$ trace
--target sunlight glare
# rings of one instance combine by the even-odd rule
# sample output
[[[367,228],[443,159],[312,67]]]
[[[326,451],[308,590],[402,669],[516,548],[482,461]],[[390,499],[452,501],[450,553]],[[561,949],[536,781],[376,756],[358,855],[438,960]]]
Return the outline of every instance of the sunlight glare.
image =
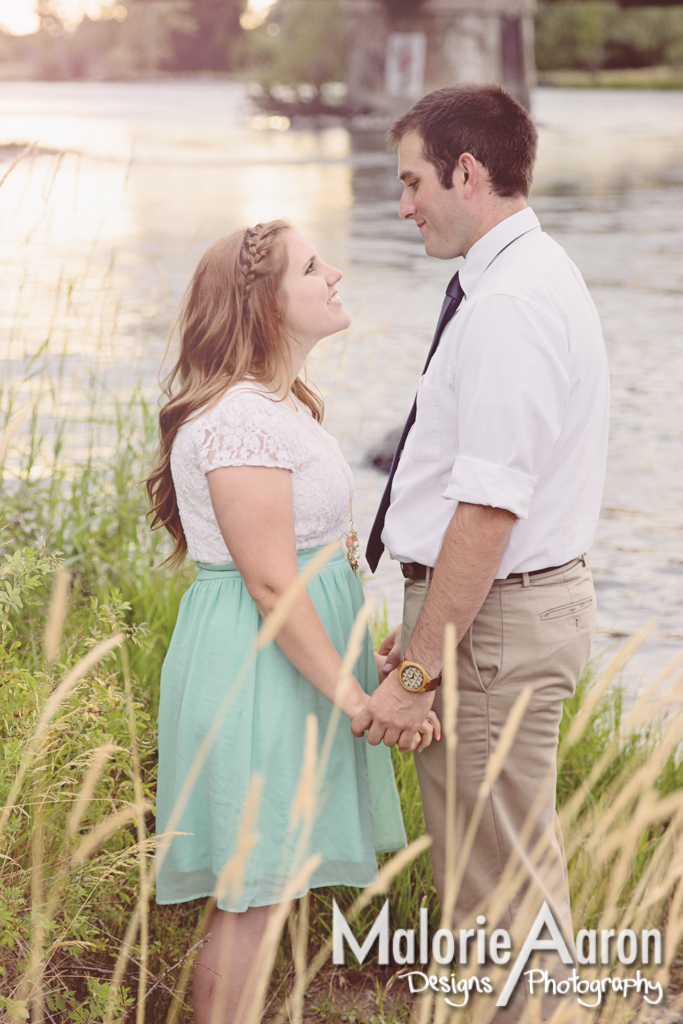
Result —
[[[0,0],[0,28],[14,35],[27,35],[37,32],[40,27],[40,21],[36,12],[37,0]]]
[[[246,10],[240,17],[240,23],[243,29],[247,31],[253,30],[263,23],[271,10],[275,4],[276,0],[249,0]]]
[[[94,20],[104,17],[120,21],[124,20],[128,12],[127,8],[117,0],[50,0],[42,13],[53,13],[62,23],[68,31],[74,31],[86,15]],[[27,35],[37,32],[40,27],[40,19],[37,13],[38,0],[0,0],[0,28],[14,35]]]

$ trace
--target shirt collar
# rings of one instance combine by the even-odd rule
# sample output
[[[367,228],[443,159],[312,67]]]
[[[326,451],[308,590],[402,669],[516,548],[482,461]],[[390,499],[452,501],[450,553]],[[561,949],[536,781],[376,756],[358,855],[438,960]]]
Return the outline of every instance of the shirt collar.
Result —
[[[505,219],[491,229],[471,247],[459,272],[459,281],[466,297],[468,298],[486,270],[501,251],[523,234],[535,229],[540,229],[540,222],[532,209],[527,207]]]

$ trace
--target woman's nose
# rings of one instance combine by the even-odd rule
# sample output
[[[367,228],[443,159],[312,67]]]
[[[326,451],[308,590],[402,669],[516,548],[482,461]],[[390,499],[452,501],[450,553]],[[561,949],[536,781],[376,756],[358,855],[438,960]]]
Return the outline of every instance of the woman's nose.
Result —
[[[329,285],[333,285],[337,283],[343,276],[342,271],[338,269],[328,265],[327,270],[326,278]]]

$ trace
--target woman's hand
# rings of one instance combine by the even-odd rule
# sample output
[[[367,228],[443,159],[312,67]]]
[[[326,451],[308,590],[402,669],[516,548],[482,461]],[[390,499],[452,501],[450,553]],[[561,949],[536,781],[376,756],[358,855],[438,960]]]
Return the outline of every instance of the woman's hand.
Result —
[[[433,710],[428,713],[427,717],[416,734],[408,752],[413,751],[420,752],[430,746],[434,736],[438,742],[441,737],[441,723]]]
[[[400,624],[389,633],[380,646],[379,651],[375,656],[378,663],[378,670],[380,681],[392,671],[398,667],[401,661],[401,634],[402,624]],[[382,661],[381,668],[378,658]]]
[[[379,681],[382,682],[385,677],[386,673],[384,667],[386,662],[386,658],[381,654],[375,651],[374,655]]]

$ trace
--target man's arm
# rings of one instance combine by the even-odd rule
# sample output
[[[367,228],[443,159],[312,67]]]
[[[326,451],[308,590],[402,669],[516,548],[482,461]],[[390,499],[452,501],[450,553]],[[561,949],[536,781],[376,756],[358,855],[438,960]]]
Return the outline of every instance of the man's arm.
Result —
[[[406,652],[406,659],[423,664],[432,677],[439,674],[443,665],[443,641],[445,625],[450,622],[455,625],[458,643],[467,631],[487,596],[508,543],[516,518],[514,514],[504,509],[460,502],[447,529],[431,582],[424,607]],[[392,671],[376,691],[367,705],[352,721],[351,729],[358,737],[368,730],[368,741],[375,746],[383,740],[388,747],[398,742],[401,751],[408,750],[417,727],[424,719],[434,700],[434,691],[413,695],[401,687],[396,671]]]

